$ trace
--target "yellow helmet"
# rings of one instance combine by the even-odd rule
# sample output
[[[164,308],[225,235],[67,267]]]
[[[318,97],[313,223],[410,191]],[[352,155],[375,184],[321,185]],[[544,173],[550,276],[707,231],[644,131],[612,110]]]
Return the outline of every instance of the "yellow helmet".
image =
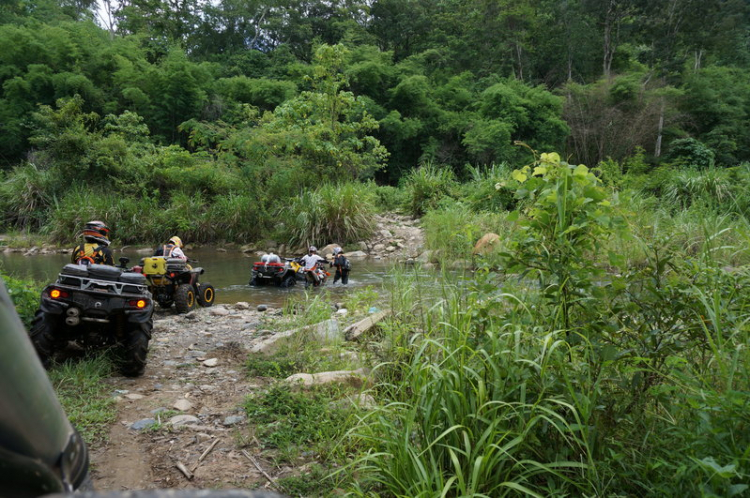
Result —
[[[174,236],[170,238],[168,242],[172,243],[173,244],[180,248],[184,247],[183,246],[183,244],[181,240],[178,236]]]

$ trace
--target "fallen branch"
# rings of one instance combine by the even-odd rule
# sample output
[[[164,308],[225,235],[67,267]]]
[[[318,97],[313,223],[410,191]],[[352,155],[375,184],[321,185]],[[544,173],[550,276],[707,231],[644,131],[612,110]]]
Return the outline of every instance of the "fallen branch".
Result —
[[[193,475],[182,462],[178,461],[174,464],[188,480],[192,480],[193,476]]]
[[[254,457],[250,455],[245,449],[241,450],[242,454],[248,458],[258,470],[269,482],[278,492],[283,492],[283,489],[265,472]]]
[[[195,471],[206,457],[214,448],[219,442],[221,438],[217,438],[201,455],[196,463],[192,468],[192,472],[196,472]]]

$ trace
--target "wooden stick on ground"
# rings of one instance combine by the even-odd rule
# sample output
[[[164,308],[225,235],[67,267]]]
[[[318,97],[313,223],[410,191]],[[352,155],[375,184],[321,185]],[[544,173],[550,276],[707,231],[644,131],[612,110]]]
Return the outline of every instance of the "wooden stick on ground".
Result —
[[[247,457],[269,482],[277,491],[283,491],[279,485],[265,472],[254,457],[250,455],[245,449],[241,450],[243,455]]]
[[[176,461],[175,465],[183,474],[188,480],[192,480],[193,476],[192,472],[190,472],[182,462],[178,461]]]
[[[218,438],[202,453],[197,462],[192,468],[192,472],[196,472],[195,471],[206,457],[214,448],[219,442],[221,438]]]

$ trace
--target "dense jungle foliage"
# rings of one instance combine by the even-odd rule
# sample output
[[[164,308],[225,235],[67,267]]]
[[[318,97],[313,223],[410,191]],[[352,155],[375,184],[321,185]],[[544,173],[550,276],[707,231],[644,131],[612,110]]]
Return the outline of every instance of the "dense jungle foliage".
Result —
[[[0,5],[0,210],[4,231],[27,231],[69,244],[86,219],[103,219],[112,227],[116,243],[156,243],[177,232],[187,242],[276,240],[294,244],[355,243],[368,235],[377,211],[400,211],[421,217],[431,260],[446,263],[470,259],[474,273],[431,280],[423,272],[407,270],[389,280],[392,316],[368,348],[374,363],[375,407],[358,419],[328,422],[336,429],[326,469],[301,494],[351,493],[360,496],[741,496],[750,483],[750,358],[748,354],[750,231],[750,46],[750,8],[744,0],[218,0],[7,0]],[[7,278],[17,304],[26,320],[34,305],[32,283]],[[473,255],[475,242],[488,231],[500,235],[493,250]],[[286,410],[289,391],[268,390]],[[247,412],[266,415],[268,406],[256,401]],[[294,394],[293,406],[308,406]]]
[[[659,176],[660,169],[689,171],[733,167],[746,159],[750,145],[750,129],[745,124],[750,103],[747,3],[740,0],[595,0],[444,1],[440,0],[319,1],[179,0],[8,0],[0,5],[0,156],[3,172],[0,206],[3,229],[42,232],[66,244],[86,218],[103,218],[112,225],[120,242],[154,242],[177,230],[189,241],[243,241],[273,237],[308,241],[306,218],[285,207],[325,184],[373,181],[358,189],[374,195],[361,209],[390,208],[398,198],[388,187],[413,184],[421,166],[465,183],[492,166],[527,164],[531,156],[518,142],[540,151],[557,150],[572,162],[617,167],[619,172]],[[417,215],[431,207],[416,198],[404,202]],[[630,167],[630,157],[641,154],[637,172]],[[351,243],[368,228],[349,233]]]

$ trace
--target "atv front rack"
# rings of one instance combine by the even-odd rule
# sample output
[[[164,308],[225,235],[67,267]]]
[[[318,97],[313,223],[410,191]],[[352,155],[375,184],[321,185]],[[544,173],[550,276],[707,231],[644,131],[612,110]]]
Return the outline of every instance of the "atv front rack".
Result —
[[[147,285],[124,282],[113,281],[94,279],[90,277],[82,277],[64,274],[60,274],[57,281],[58,284],[76,288],[83,291],[109,293],[118,295],[127,294],[137,294],[141,295],[146,293],[148,289]]]

